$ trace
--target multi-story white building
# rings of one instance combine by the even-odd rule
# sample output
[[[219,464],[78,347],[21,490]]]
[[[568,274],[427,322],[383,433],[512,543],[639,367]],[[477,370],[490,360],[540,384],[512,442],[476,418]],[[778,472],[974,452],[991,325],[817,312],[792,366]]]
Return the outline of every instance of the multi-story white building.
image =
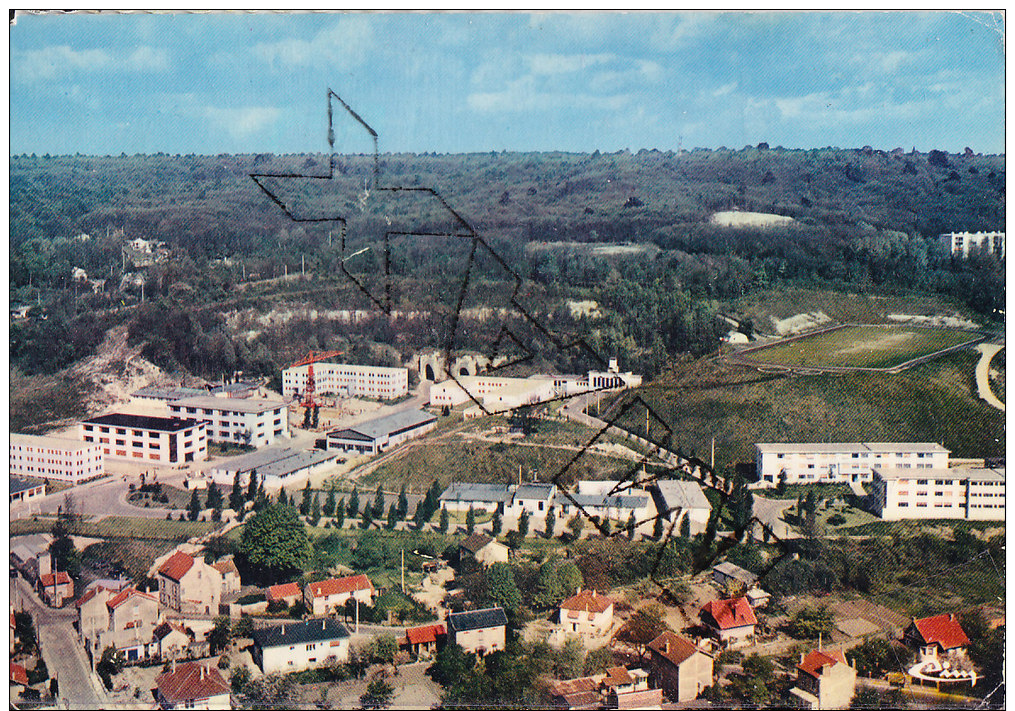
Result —
[[[955,232],[940,235],[941,242],[953,255],[967,258],[972,249],[983,249],[990,253],[995,254],[1002,260],[1005,256],[1005,232]]]
[[[188,419],[137,415],[121,413],[113,413],[84,420],[79,426],[82,440],[87,443],[94,443],[99,445],[105,458],[120,459],[145,463],[174,464],[206,460],[208,456],[206,423]]]
[[[199,420],[206,423],[209,442],[245,443],[258,447],[273,444],[278,437],[289,436],[287,406],[281,402],[257,398],[236,398],[209,396],[201,396],[167,402],[168,413],[172,416]]]
[[[100,476],[104,473],[103,448],[97,443],[53,437],[19,434],[10,434],[10,475],[52,479],[76,483]]]
[[[550,400],[558,396],[552,379],[540,377],[520,378],[478,375],[474,376],[457,376],[456,380],[448,380],[432,385],[430,391],[430,406],[456,406],[474,399],[481,403],[488,412],[497,412]]]
[[[949,450],[936,443],[905,443],[869,442],[862,443],[756,443],[756,467],[758,481],[752,484],[752,488],[771,488],[777,486],[784,472],[786,484],[867,482],[871,480],[871,473],[874,468],[911,470],[947,469]]]
[[[408,368],[341,364],[321,362],[313,364],[316,394],[329,394],[350,397],[362,397],[382,399],[395,399],[408,395]],[[309,364],[284,370],[282,393],[287,398],[302,394],[306,388]]]
[[[1005,482],[1004,469],[953,469],[935,469],[917,472],[897,469],[875,469],[870,487],[870,501],[873,512],[885,520],[932,519],[1005,520]]]
[[[298,623],[284,623],[278,626],[254,630],[251,657],[265,675],[275,672],[289,673],[315,667],[347,662],[349,658],[350,634],[344,625],[332,618],[320,618]]]

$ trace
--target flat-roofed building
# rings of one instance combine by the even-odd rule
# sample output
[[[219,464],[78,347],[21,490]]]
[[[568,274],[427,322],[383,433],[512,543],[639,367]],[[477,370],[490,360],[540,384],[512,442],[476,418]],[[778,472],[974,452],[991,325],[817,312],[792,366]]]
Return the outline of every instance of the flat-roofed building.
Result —
[[[101,476],[104,472],[103,448],[97,443],[65,438],[11,433],[10,438],[10,474],[16,476],[42,478],[78,483]]]
[[[327,435],[327,444],[329,452],[334,450],[359,454],[376,454],[396,446],[407,440],[424,435],[436,427],[437,417],[422,410],[407,410],[331,431]]]
[[[219,485],[231,486],[238,473],[243,486],[249,485],[250,472],[255,472],[259,482],[263,481],[266,488],[288,487],[304,483],[312,474],[332,466],[338,458],[338,453],[315,450],[308,451],[289,448],[268,449],[232,458],[218,462],[207,470],[209,476]]]
[[[954,232],[940,235],[939,240],[952,255],[967,258],[972,250],[979,249],[996,255],[1003,260],[1005,256],[1005,232]]]
[[[532,515],[544,515],[552,507],[557,492],[556,485],[552,483],[544,483],[534,482],[530,483],[517,485],[514,489],[511,513],[518,516],[527,511]]]
[[[695,535],[705,530],[712,508],[700,485],[695,481],[675,480],[656,480],[651,488],[656,500],[657,511],[667,520],[676,525],[675,532],[680,532],[681,519],[686,518],[689,522],[690,534]]]
[[[258,398],[199,396],[167,402],[166,406],[170,416],[193,419],[206,423],[209,441],[214,442],[245,444],[261,447],[273,444],[279,437],[289,437],[287,406],[283,402]]]
[[[389,367],[343,364],[322,362],[313,364],[316,395],[330,394],[347,397],[360,397],[382,399],[395,399],[408,395],[408,369],[399,367]],[[309,365],[304,365],[282,371],[283,380],[282,393],[287,398],[301,395],[306,388]]]
[[[460,405],[471,400],[479,401],[487,412],[500,412],[522,406],[551,400],[558,396],[553,379],[538,377],[520,378],[477,375],[475,376],[460,376],[432,385],[430,389],[430,405],[439,407]]]
[[[509,485],[480,483],[452,482],[439,498],[440,507],[453,511],[464,512],[471,508],[479,511],[494,512],[499,508],[503,511],[507,510],[512,504],[513,498],[513,491]]]
[[[870,487],[869,499],[873,513],[885,520],[930,519],[1005,520],[1005,469],[972,469],[950,468],[918,471],[891,469],[875,469]]]
[[[602,520],[609,519],[626,522],[633,512],[636,521],[640,524],[644,522],[650,514],[650,498],[647,493],[639,492],[639,495],[574,494],[558,493],[555,497],[555,504],[559,509],[562,516],[569,516],[579,513],[586,516],[595,516]]]
[[[208,456],[206,425],[198,420],[114,413],[84,420],[79,426],[82,441],[99,445],[105,458],[119,459],[147,464],[177,464],[206,460]]]
[[[871,480],[873,468],[913,470],[944,468],[948,466],[949,451],[940,444],[931,442],[867,442],[860,443],[756,443],[756,468],[758,481],[752,484],[752,488],[773,488],[784,478],[786,484],[835,483],[866,482]]]

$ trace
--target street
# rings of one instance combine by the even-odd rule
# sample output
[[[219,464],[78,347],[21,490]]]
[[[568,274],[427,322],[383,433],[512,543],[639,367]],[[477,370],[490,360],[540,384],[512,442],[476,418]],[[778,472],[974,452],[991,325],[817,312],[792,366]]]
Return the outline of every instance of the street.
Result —
[[[19,577],[11,582],[11,601],[16,610],[23,610],[31,614],[37,631],[43,659],[51,676],[58,678],[60,702],[73,709],[102,709],[110,707],[110,702],[100,681],[91,671],[88,660],[73,627],[73,621],[77,618],[73,605],[62,609],[53,609],[46,606],[40,601],[24,579]]]

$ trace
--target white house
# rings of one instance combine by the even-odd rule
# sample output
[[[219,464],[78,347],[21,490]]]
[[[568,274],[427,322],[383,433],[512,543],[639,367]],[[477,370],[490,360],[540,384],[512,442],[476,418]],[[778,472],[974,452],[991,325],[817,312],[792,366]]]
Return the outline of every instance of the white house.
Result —
[[[372,584],[366,575],[361,574],[340,578],[335,578],[309,583],[304,587],[304,603],[311,615],[318,616],[336,612],[342,610],[349,599],[356,599],[365,604],[369,604],[376,592]]]
[[[206,423],[209,441],[216,442],[249,444],[255,447],[262,447],[272,444],[279,438],[289,436],[287,405],[279,401],[257,398],[228,397],[224,396],[199,396],[167,402],[166,406],[170,416],[193,419]]]
[[[221,486],[231,486],[238,473],[243,486],[247,486],[251,472],[255,472],[259,482],[263,482],[266,489],[275,489],[302,484],[313,474],[333,466],[340,455],[336,452],[329,452],[318,450],[300,450],[289,448],[271,448],[216,462],[207,472],[211,479]]]
[[[724,647],[735,648],[749,645],[754,638],[757,619],[746,597],[741,597],[711,601],[702,607],[700,611],[701,622]]]
[[[788,484],[867,482],[871,480],[873,468],[916,470],[947,468],[949,451],[939,444],[931,442],[916,443],[908,442],[868,442],[861,443],[756,443],[756,468],[758,481],[752,484],[752,488],[774,488],[782,478]]]
[[[10,438],[10,474],[16,476],[26,476],[51,479],[77,483],[101,476],[104,472],[103,450],[100,444],[56,437],[19,434],[11,433]]]
[[[198,420],[116,413],[85,419],[80,425],[81,439],[85,442],[99,444],[105,458],[121,459],[146,464],[178,464],[206,460],[208,456],[207,443],[208,439],[206,425]]]
[[[480,655],[504,649],[505,644],[507,619],[504,609],[500,607],[455,613],[448,615],[448,643],[458,643],[466,652],[473,652]]]
[[[653,487],[657,502],[657,509],[669,522],[676,522],[675,532],[679,532],[684,517],[689,520],[690,534],[695,535],[704,531],[711,513],[711,505],[699,484],[693,481],[675,480],[656,480]]]
[[[869,490],[869,499],[873,513],[885,520],[931,519],[1005,520],[1005,469],[965,469],[955,468],[924,470],[919,471],[875,468]]]
[[[1005,256],[1005,232],[954,232],[941,234],[939,238],[941,242],[952,255],[968,258],[970,251],[974,249],[982,249],[990,253],[995,254],[1002,260]]]
[[[159,600],[160,606],[184,613],[211,615],[217,614],[222,594],[223,582],[223,575],[221,571],[205,562],[202,556],[194,556],[179,550],[172,555],[158,568]]]
[[[431,406],[454,406],[474,400],[479,402],[487,412],[500,412],[526,405],[547,401],[558,396],[552,379],[536,377],[525,378],[500,377],[483,375],[469,376],[465,375],[431,385],[429,402]]]
[[[347,397],[361,397],[381,399],[395,399],[408,395],[408,369],[399,367],[386,367],[319,362],[313,364],[314,372],[315,390],[318,395],[330,394]],[[306,387],[308,375],[309,364],[284,370],[282,374],[282,394],[288,398],[302,394]]]
[[[252,658],[264,674],[294,672],[320,666],[347,662],[349,657],[350,634],[344,625],[331,618],[320,618],[298,623],[287,623],[277,626],[255,630],[253,634]]]
[[[534,516],[540,515],[545,516],[546,512],[553,506],[557,490],[556,485],[552,483],[534,483],[516,485],[513,491],[513,498],[510,509],[512,515],[519,516],[525,511]]]
[[[513,492],[510,486],[505,484],[497,484],[452,482],[439,498],[440,506],[450,511],[465,512],[472,508],[478,511],[494,512],[500,507],[504,512],[511,507],[513,499]]]
[[[559,623],[562,630],[567,633],[575,634],[582,637],[598,638],[608,633],[613,624],[614,606],[614,600],[608,596],[599,594],[596,590],[583,590],[579,588],[576,594],[562,601],[559,606]]]

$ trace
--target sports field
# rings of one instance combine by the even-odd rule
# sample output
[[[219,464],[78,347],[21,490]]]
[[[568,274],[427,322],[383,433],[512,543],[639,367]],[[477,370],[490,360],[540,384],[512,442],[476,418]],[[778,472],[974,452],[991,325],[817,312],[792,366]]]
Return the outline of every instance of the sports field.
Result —
[[[972,332],[953,329],[917,328],[902,326],[865,325],[861,326],[850,326],[782,342],[741,354],[741,359],[757,363],[765,363],[804,368],[863,368],[890,369],[914,359],[969,342],[977,340],[979,335]]]

